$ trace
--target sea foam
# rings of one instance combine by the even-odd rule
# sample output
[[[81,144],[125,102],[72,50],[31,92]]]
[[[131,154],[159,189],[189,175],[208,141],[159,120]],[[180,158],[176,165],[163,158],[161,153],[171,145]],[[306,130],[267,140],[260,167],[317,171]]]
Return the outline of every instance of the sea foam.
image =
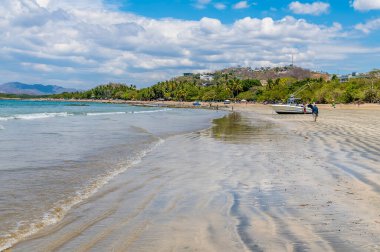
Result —
[[[139,114],[148,113],[152,113],[163,112],[172,110],[170,109],[162,109],[160,110],[149,110],[141,111],[131,112],[134,113]]]
[[[87,116],[93,116],[108,115],[113,115],[122,114],[126,114],[126,112],[94,112],[92,113],[87,113]]]
[[[136,114],[150,113],[154,113],[168,111],[172,109],[161,109],[159,110],[149,110],[139,111],[121,112],[92,112],[85,114],[88,116],[94,116],[111,115],[125,114],[129,113]]]
[[[71,115],[73,115],[66,112],[61,112],[57,113],[41,113],[23,114],[17,114],[12,116],[0,117],[0,121],[6,121],[15,119],[18,120],[32,120],[48,118],[55,117],[66,117]]]

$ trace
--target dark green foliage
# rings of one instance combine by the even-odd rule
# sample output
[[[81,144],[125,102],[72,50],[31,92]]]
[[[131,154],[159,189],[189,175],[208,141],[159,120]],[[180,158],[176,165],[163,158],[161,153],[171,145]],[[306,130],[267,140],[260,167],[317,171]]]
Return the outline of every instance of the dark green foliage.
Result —
[[[115,99],[134,100],[138,98],[138,93],[135,85],[128,85],[117,83],[108,83],[110,84],[102,85],[98,86],[90,90],[82,92],[65,93],[54,95],[49,96],[53,98],[64,99]]]
[[[19,95],[15,94],[6,94],[0,93],[0,98],[11,99],[18,99],[16,98],[23,99],[40,98],[46,98],[49,96],[45,95],[36,96],[24,94]]]
[[[369,77],[352,79],[345,83],[340,83],[336,75],[329,81],[325,81],[321,78],[312,79],[308,78],[301,80],[291,77],[286,77],[273,79],[269,79],[264,87],[258,79],[241,78],[231,73],[227,73],[215,72],[213,80],[203,81],[199,74],[189,76],[182,76],[158,83],[150,87],[144,88],[137,90],[135,85],[128,85],[116,83],[110,83],[105,85],[101,85],[87,91],[48,96],[53,98],[74,99],[112,99],[135,100],[157,100],[194,101],[198,100],[205,101],[222,101],[226,99],[255,101],[262,102],[285,102],[292,93],[304,102],[333,103],[348,103],[360,101],[367,102],[378,102],[380,98],[380,70],[375,70],[369,73]]]
[[[241,91],[245,92],[251,89],[252,87],[257,86],[261,86],[261,84],[259,80],[253,79],[246,79],[242,81],[242,88],[243,90]]]

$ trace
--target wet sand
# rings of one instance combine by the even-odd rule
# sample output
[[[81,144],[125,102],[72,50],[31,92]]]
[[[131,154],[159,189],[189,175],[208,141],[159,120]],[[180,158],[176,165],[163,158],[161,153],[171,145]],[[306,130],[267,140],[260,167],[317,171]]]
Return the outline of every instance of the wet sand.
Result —
[[[234,105],[234,111],[241,111],[215,121],[213,128],[199,132],[169,137],[139,163],[114,179],[93,196],[75,207],[57,224],[51,226],[15,246],[13,251],[322,251],[380,251],[380,150],[379,146],[380,132],[377,127],[380,122],[380,110],[376,108],[366,109],[321,107],[318,122],[313,122],[310,115],[276,115],[266,106],[241,105]]]

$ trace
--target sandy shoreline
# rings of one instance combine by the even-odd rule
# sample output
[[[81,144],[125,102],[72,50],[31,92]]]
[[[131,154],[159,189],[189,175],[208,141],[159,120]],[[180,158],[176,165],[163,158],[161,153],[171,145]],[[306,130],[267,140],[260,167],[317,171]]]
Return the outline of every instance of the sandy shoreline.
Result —
[[[305,251],[374,251],[380,249],[380,185],[379,150],[380,133],[377,127],[380,121],[380,106],[376,104],[337,106],[336,110],[329,105],[320,105],[320,116],[317,122],[313,122],[310,115],[275,115],[268,105],[240,104],[230,104],[223,109],[239,111],[219,121],[211,128],[201,132],[171,137],[146,157],[142,162],[115,179],[90,199],[73,208],[63,220],[15,246],[13,251],[91,251],[107,250],[116,251]]]
[[[87,99],[72,100],[60,99],[40,98],[42,99],[29,99],[27,100],[46,101],[52,101],[75,102],[93,102],[104,103],[127,104],[141,106],[164,106],[176,108],[195,108],[222,109],[242,111],[252,110],[255,111],[255,108],[259,108],[270,107],[272,104],[253,103],[249,102],[245,103],[235,103],[225,104],[222,102],[199,102],[200,106],[194,106],[192,102],[168,101],[141,101],[123,100],[105,99],[101,100]],[[322,109],[351,110],[380,110],[380,103],[365,103],[360,105],[356,104],[336,104],[334,109],[331,104],[318,104],[318,107]]]

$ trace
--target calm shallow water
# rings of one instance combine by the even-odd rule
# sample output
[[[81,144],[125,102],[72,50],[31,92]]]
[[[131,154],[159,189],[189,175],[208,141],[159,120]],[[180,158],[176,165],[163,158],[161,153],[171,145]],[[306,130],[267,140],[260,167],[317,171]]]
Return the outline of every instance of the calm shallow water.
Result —
[[[137,163],[151,150],[159,145],[169,136],[198,130],[209,127],[212,119],[223,116],[225,112],[219,111],[159,108],[155,107],[138,107],[121,104],[110,104],[70,102],[24,101],[0,101],[0,250],[52,223],[58,222],[72,206],[89,197],[112,178]]]

